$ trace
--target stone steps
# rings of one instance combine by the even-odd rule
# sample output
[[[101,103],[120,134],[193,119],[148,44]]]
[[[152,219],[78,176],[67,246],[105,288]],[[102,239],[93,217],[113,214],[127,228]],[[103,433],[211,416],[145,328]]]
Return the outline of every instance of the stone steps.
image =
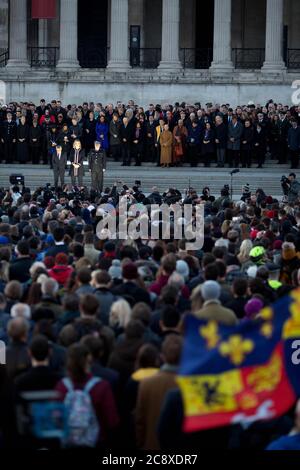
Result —
[[[110,185],[119,180],[130,186],[134,185],[135,180],[142,180],[142,189],[148,193],[155,184],[160,190],[164,190],[173,185],[183,192],[190,185],[199,191],[206,185],[210,187],[213,194],[218,195],[224,184],[230,184],[230,168],[217,168],[213,167],[207,168],[199,166],[195,169],[188,166],[167,169],[159,168],[152,164],[144,164],[140,167],[122,167],[120,163],[116,162],[108,162],[107,169],[105,176],[105,185]],[[254,167],[249,169],[240,169],[240,172],[233,176],[233,190],[236,196],[241,194],[242,186],[248,182],[252,191],[261,186],[267,194],[271,194],[276,197],[282,197],[280,181],[282,174],[288,174],[290,170],[288,165],[268,164],[261,170]],[[0,167],[0,187],[9,187],[9,174],[16,173],[23,174],[25,178],[25,185],[33,189],[43,186],[47,183],[53,184],[53,173],[47,166],[41,165],[10,165],[2,164]],[[84,184],[90,185],[90,176],[87,171],[84,178]],[[66,182],[70,181],[67,171],[66,173]]]

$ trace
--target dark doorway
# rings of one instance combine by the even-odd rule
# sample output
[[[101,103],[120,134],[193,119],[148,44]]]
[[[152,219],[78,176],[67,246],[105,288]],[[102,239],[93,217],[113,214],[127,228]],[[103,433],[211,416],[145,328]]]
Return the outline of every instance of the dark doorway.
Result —
[[[108,11],[108,0],[78,0],[78,59],[81,67],[88,68],[104,68],[107,64],[107,33]]]
[[[214,24],[214,0],[208,0],[204,2],[196,0],[196,43],[195,45],[196,49],[195,60],[196,64],[196,68],[204,69],[209,68],[213,59],[213,46]]]

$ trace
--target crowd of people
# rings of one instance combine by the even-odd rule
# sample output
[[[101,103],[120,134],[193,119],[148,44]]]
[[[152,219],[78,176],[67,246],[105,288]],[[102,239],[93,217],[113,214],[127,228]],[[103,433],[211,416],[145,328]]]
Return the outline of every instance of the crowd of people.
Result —
[[[31,102],[11,103],[2,106],[0,113],[0,161],[8,163],[18,162],[23,164],[29,162],[36,164],[41,162],[52,167],[52,159],[58,145],[62,147],[62,152],[69,155],[73,147],[75,140],[79,140],[86,157],[94,146],[94,141],[100,142],[102,149],[116,161],[120,161],[125,167],[133,162],[138,166],[143,162],[151,162],[164,167],[172,165],[179,166],[186,163],[196,167],[200,162],[207,166],[215,162],[219,168],[227,164],[231,167],[250,167],[254,164],[261,168],[267,155],[280,164],[291,162],[291,168],[298,168],[300,148],[300,107],[295,106],[289,107],[271,100],[263,105],[250,103],[232,108],[227,104],[217,104],[207,103],[204,107],[201,103],[189,104],[184,102],[173,105],[150,104],[147,110],[130,100],[126,106],[121,101],[116,104],[86,103],[63,106],[61,101],[53,100],[48,104],[42,98],[38,106]]]
[[[190,187],[185,195],[172,187],[164,193],[155,187],[150,195],[143,194],[141,187],[119,187],[116,183],[101,195],[94,191],[75,192],[71,187],[57,193],[48,187],[31,192],[29,188],[14,187],[10,192],[1,191],[0,199],[0,338],[6,346],[6,364],[0,366],[0,447],[33,448],[61,446],[61,439],[49,439],[36,435],[20,415],[27,412],[24,393],[54,391],[60,403],[68,403],[72,410],[68,423],[70,430],[66,445],[105,448],[120,446],[129,449],[178,449],[248,448],[255,449],[278,448],[282,445],[299,448],[299,407],[291,410],[280,418],[249,424],[246,428],[236,425],[186,435],[182,430],[183,404],[176,380],[184,333],[183,326],[185,315],[191,313],[201,319],[212,319],[221,324],[235,325],[248,319],[255,322],[261,309],[300,285],[300,201],[297,194],[287,201],[277,201],[261,189],[243,188],[241,200],[234,203],[230,198],[229,188],[225,185],[219,196],[214,197],[206,187],[202,192]],[[202,204],[204,208],[204,243],[201,250],[187,251],[186,239],[176,240],[170,231],[170,239],[104,240],[98,238],[96,227],[104,217],[103,204],[115,207],[117,218],[119,199],[126,195],[129,207],[135,203],[145,205],[179,202],[184,210],[185,204]],[[296,177],[292,173],[289,178],[291,188]],[[171,228],[179,221],[170,220]]]

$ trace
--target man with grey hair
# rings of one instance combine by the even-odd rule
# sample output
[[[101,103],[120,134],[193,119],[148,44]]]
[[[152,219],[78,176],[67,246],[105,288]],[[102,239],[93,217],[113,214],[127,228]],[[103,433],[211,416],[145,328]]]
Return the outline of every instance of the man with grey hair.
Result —
[[[29,321],[31,318],[31,309],[29,305],[24,303],[17,303],[13,305],[11,309],[11,317],[14,318],[19,318],[17,317],[23,318]]]
[[[205,320],[212,320],[218,323],[230,326],[234,326],[238,323],[238,319],[232,310],[223,307],[219,299],[221,294],[221,287],[219,283],[212,280],[210,280],[205,282],[200,286],[199,293],[203,302],[202,309],[201,307],[198,311],[194,311],[194,314],[197,318]]]
[[[91,172],[92,184],[92,189],[96,191],[101,194],[103,190],[103,184],[104,174],[106,170],[106,151],[102,147],[100,141],[95,141],[94,145],[94,149],[91,149],[88,155],[89,172]]]
[[[62,308],[59,302],[57,297],[57,293],[59,289],[59,285],[54,279],[50,278],[44,278],[41,284],[42,298],[40,302],[35,306],[35,310],[42,308],[43,309],[47,309],[51,310],[54,314],[55,318],[57,318],[61,316],[63,312]]]

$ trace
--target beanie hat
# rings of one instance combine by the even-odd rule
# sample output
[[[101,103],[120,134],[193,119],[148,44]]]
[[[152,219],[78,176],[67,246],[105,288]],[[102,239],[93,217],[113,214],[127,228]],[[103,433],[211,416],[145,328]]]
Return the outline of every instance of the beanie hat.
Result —
[[[267,205],[269,205],[273,203],[273,199],[272,196],[267,196],[266,200],[265,201]]]
[[[263,303],[259,298],[251,298],[246,304],[244,308],[244,309],[246,316],[246,317],[251,318],[255,315],[258,314],[263,307],[264,304]]]
[[[121,279],[122,277],[122,272],[121,263],[119,259],[114,259],[112,262],[112,264],[108,271],[108,272],[112,279]]]
[[[133,263],[128,263],[124,265],[122,269],[122,275],[124,279],[129,280],[137,279],[138,277],[138,271],[136,265]]]
[[[283,240],[275,240],[273,244],[273,249],[276,250],[281,250],[283,242],[281,241]]]
[[[215,281],[210,280],[205,282],[201,285],[201,295],[204,301],[211,300],[218,300],[220,296],[221,292],[221,289],[219,283]]]
[[[183,277],[185,281],[187,281],[189,277],[189,266],[186,261],[182,260],[177,260],[176,265],[176,271]]]

